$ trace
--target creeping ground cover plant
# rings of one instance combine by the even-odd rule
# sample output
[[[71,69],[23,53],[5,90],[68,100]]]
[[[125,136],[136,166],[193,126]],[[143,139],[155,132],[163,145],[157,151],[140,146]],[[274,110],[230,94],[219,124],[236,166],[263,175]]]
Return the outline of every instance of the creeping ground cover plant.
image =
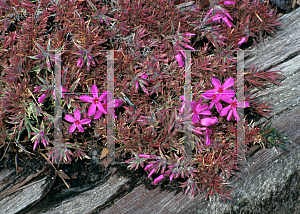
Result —
[[[67,0],[53,1],[48,0],[34,1],[5,0],[0,2],[1,19],[0,26],[0,146],[2,154],[9,149],[18,152],[17,146],[21,143],[31,156],[35,155],[51,161],[53,167],[59,167],[59,161],[73,163],[78,160],[90,159],[89,152],[95,143],[107,148],[107,139],[108,109],[113,109],[115,152],[115,159],[127,164],[130,171],[142,167],[155,186],[167,182],[175,182],[182,181],[180,185],[187,194],[194,195],[204,192],[209,199],[214,195],[230,199],[230,190],[227,181],[238,170],[236,140],[236,122],[245,119],[245,124],[249,124],[247,112],[258,117],[271,115],[271,107],[266,103],[259,103],[250,92],[253,88],[260,88],[270,83],[281,84],[275,81],[284,76],[278,71],[262,71],[254,66],[244,73],[244,83],[245,87],[243,100],[237,100],[237,75],[235,51],[243,49],[253,43],[262,42],[265,35],[275,32],[275,26],[280,25],[275,11],[271,9],[268,3],[257,0],[216,1],[212,0],[181,1],[157,0],[150,1],[144,0],[137,1],[123,0],[107,2],[98,0],[72,1]],[[265,129],[248,125],[245,129],[245,147],[249,148],[255,144],[268,147],[271,140],[282,140],[271,127]],[[62,122],[61,130],[62,138],[60,143],[55,142],[54,128],[58,118],[54,117],[55,103],[59,97],[55,96],[56,89],[60,91]],[[188,61],[191,57],[191,80],[192,94],[190,106],[186,106],[185,89]],[[114,78],[114,92],[108,90],[108,70],[112,70]],[[186,155],[185,141],[188,137],[191,148],[192,158]],[[246,119],[239,116],[238,109],[245,109]],[[61,84],[55,86],[55,79],[60,72]],[[185,126],[186,121],[190,121],[191,125]],[[109,64],[113,60],[113,70]],[[113,99],[108,101],[110,94]]]

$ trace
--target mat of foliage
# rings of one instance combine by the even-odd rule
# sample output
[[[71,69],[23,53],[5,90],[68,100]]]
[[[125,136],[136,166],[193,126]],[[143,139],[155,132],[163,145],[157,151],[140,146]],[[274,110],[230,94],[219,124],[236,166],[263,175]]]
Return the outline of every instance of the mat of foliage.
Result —
[[[217,110],[212,104],[223,107],[229,106],[223,99],[215,103],[208,99],[204,99],[203,93],[216,87],[212,82],[214,77],[222,84],[232,77],[235,81],[228,89],[236,91],[236,52],[231,50],[240,50],[254,43],[262,42],[265,35],[273,33],[278,25],[276,10],[271,9],[267,2],[248,1],[193,1],[189,2],[161,0],[145,1],[128,1],[68,0],[52,1],[48,0],[32,1],[0,1],[1,18],[0,27],[0,56],[1,60],[0,95],[0,144],[3,159],[8,148],[13,148],[14,152],[26,151],[31,158],[39,153],[51,161],[77,162],[84,158],[90,159],[92,146],[96,143],[105,148],[106,142],[107,107],[115,109],[115,128],[116,158],[132,155],[126,162],[132,170],[142,166],[155,179],[153,183],[158,183],[162,180],[184,179],[181,185],[187,193],[194,195],[206,190],[208,197],[217,194],[230,199],[230,190],[225,181],[238,170],[236,144],[236,116],[234,111],[231,118],[220,115],[221,109]],[[277,83],[276,79],[284,77],[277,71],[262,72],[254,67],[244,73],[245,95],[244,101],[249,103],[249,107],[245,108],[245,144],[247,149],[255,144],[268,147],[274,142],[266,139],[277,130],[249,126],[250,121],[247,116],[254,118],[271,115],[270,106],[266,103],[258,103],[249,91],[253,88]],[[62,101],[62,144],[54,145],[54,71],[61,63]],[[196,102],[199,108],[186,117],[182,114],[185,82],[184,50],[192,50],[191,55],[192,100]],[[114,91],[115,105],[107,102],[107,50],[114,50]],[[185,155],[184,139],[185,135],[184,121],[198,114],[198,119],[189,130],[193,157],[189,160]],[[214,123],[203,125],[208,119],[214,118]],[[60,55],[55,54],[59,49]]]

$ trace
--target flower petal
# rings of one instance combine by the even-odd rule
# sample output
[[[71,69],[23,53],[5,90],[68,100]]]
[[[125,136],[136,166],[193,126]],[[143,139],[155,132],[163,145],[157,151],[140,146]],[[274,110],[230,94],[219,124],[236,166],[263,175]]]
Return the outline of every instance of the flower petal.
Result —
[[[95,114],[96,109],[96,105],[93,103],[89,108],[88,112],[88,116],[93,116],[91,115]]]
[[[192,119],[193,124],[194,123],[198,123],[200,118],[199,115],[194,113]]]
[[[76,124],[75,123],[73,124],[69,127],[69,131],[70,133],[74,132],[76,128]]]
[[[77,127],[78,128],[80,132],[84,132],[84,130],[81,124],[78,124]]]
[[[100,111],[105,114],[107,114],[107,112],[104,108],[101,103],[97,103],[96,105],[97,105],[99,111]]]
[[[236,120],[237,121],[241,120],[240,119],[236,109],[233,109],[233,114]]]
[[[194,107],[197,109],[195,109],[198,114],[208,108],[208,106],[206,105],[201,105],[201,107],[199,103],[198,105]]]
[[[87,124],[91,122],[91,119],[89,118],[85,118],[87,119],[80,120],[80,124]]]
[[[75,121],[76,120],[80,120],[81,116],[79,108],[78,110],[77,108],[74,112]]]
[[[221,112],[222,108],[222,106],[220,102],[216,103],[215,105],[218,112],[219,114]]]
[[[94,116],[95,121],[96,120],[100,118],[102,114],[102,112],[100,111],[96,111],[95,115]]]
[[[86,102],[93,103],[93,98],[86,95],[82,95],[82,97],[81,95],[79,99],[82,101]]]
[[[215,78],[212,78],[212,83],[215,87],[217,89],[221,87],[222,87],[222,86],[219,80]]]
[[[232,78],[229,78],[224,82],[223,87],[225,89],[230,87],[234,85],[234,78],[230,77]]]
[[[65,120],[69,121],[67,122],[72,122],[72,123],[76,121],[73,117],[73,116],[67,114],[66,116],[65,114]]]
[[[107,91],[105,91],[100,95],[99,100],[102,101],[104,100],[106,103],[107,99]]]
[[[229,110],[230,108],[231,110],[231,106],[230,105],[222,109],[221,113],[219,114],[222,116],[228,115],[227,114]]]
[[[212,117],[210,118],[205,118],[201,119],[201,125],[206,126],[210,126],[218,122],[218,121],[217,117]]]
[[[114,105],[115,108],[119,107],[123,104],[123,100],[121,100],[115,99],[115,107]]]
[[[226,102],[229,103],[233,102],[232,101],[232,99],[226,96],[221,96],[221,99]]]
[[[232,114],[232,108],[229,112],[228,117],[227,115],[227,120],[230,121]]]
[[[212,89],[214,90],[208,90],[202,94],[202,97],[206,99],[211,99],[211,97],[215,95],[217,91],[217,89]]]
[[[92,85],[91,90],[91,92],[94,98],[98,98],[98,89],[96,85]]]
[[[220,93],[219,95],[218,93],[215,98],[214,100],[213,98],[214,103],[218,103],[220,101],[221,97]]]
[[[204,111],[198,114],[205,115],[209,115],[213,114],[209,111]]]
[[[229,90],[224,90],[221,95],[221,96],[225,96],[224,95],[228,97],[234,97],[235,96],[235,92],[231,89],[227,89]]]

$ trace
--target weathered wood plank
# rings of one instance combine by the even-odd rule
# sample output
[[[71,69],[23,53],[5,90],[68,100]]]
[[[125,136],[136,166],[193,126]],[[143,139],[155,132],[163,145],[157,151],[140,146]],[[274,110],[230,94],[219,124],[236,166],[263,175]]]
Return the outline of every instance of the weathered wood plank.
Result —
[[[45,177],[37,181],[32,182],[26,185],[26,179],[30,181],[28,173],[19,173],[17,176],[14,170],[5,169],[0,172],[0,213],[4,213],[8,214],[12,213],[17,213],[38,200],[43,196],[45,190],[51,181]],[[30,176],[35,178],[35,174]],[[20,185],[23,181],[24,185]]]

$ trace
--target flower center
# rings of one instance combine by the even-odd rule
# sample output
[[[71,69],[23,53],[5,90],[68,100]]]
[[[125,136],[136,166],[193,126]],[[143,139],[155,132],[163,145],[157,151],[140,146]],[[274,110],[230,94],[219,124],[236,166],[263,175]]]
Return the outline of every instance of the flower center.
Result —
[[[81,123],[77,120],[75,121],[76,125],[79,125]]]
[[[235,101],[236,102],[231,102],[231,106],[232,108],[236,108],[237,106],[237,102]]]
[[[212,100],[215,100],[217,96],[216,95],[215,93],[212,98]]]
[[[99,101],[99,99],[98,98],[94,98],[94,100],[93,100],[96,105]]]
[[[218,93],[222,93],[223,91],[223,87],[219,87],[218,92]]]

